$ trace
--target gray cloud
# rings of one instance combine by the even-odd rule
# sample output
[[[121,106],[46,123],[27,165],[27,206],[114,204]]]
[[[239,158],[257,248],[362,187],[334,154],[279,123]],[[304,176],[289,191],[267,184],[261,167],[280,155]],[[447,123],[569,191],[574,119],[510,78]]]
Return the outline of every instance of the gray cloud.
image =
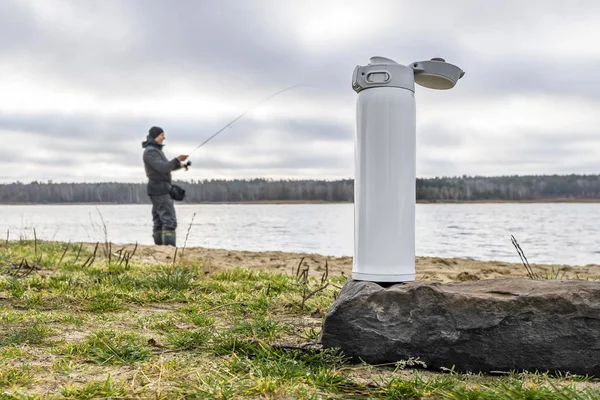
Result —
[[[560,103],[560,97],[567,96],[579,97],[585,99],[600,101],[600,76],[597,72],[597,62],[573,61],[566,60],[560,64],[536,59],[532,55],[530,59],[508,60],[502,63],[484,62],[476,62],[467,66],[469,70],[467,79],[461,80],[461,91],[470,96],[497,96],[521,94],[536,94],[559,97],[555,100]]]
[[[456,147],[463,144],[465,136],[470,135],[467,132],[454,130],[437,124],[429,124],[418,130],[416,135],[417,143],[417,147],[421,148],[422,147],[426,148],[430,146],[435,147]]]
[[[291,33],[275,30],[263,21],[271,16],[268,10],[279,8],[276,3],[268,1],[248,3],[229,1],[217,2],[182,0],[174,7],[169,2],[155,0],[112,3],[110,7],[96,9],[96,1],[70,2],[70,7],[82,14],[100,14],[90,21],[97,24],[97,29],[111,30],[111,18],[122,25],[124,40],[107,39],[97,34],[90,37],[74,37],[67,31],[57,30],[55,25],[37,20],[33,9],[16,2],[3,3],[6,25],[0,26],[2,52],[36,71],[50,72],[53,77],[73,87],[91,88],[100,95],[108,96],[138,93],[158,94],[168,86],[171,79],[184,77],[190,86],[199,90],[205,85],[222,84],[224,91],[241,92],[249,89],[248,81],[265,86],[265,92],[296,83],[314,83],[331,93],[350,96],[350,77],[355,64],[365,64],[371,55],[387,55],[403,63],[440,55],[466,69],[468,78],[461,82],[463,93],[478,95],[489,90],[499,95],[506,92],[575,93],[582,96],[598,96],[598,76],[595,72],[595,63],[567,58],[559,62],[551,61],[532,50],[530,56],[499,61],[483,59],[471,49],[461,49],[461,37],[476,37],[481,30],[505,30],[504,40],[518,42],[522,37],[509,31],[522,31],[526,25],[532,32],[539,21],[540,5],[549,13],[568,16],[577,12],[576,7],[563,7],[564,3],[510,2],[483,9],[465,1],[451,7],[441,3],[402,5],[404,14],[427,15],[439,20],[447,26],[422,26],[410,21],[390,27],[375,43],[360,43],[349,52],[333,48],[329,53],[316,55],[297,47]],[[600,8],[593,2],[586,2],[586,12]],[[385,7],[399,10],[401,6],[392,2]],[[519,5],[518,15],[510,5]],[[461,26],[460,30],[449,30],[450,26]],[[496,44],[481,42],[482,47]],[[539,43],[549,47],[553,43]]]
[[[70,32],[58,30],[55,24],[36,21],[34,10],[19,3],[4,5],[6,17],[14,15],[17,19],[6,25],[0,26],[1,48],[5,56],[11,56],[25,67],[40,73],[51,74],[52,78],[76,88],[92,88],[96,93],[106,96],[126,94],[141,90],[145,94],[160,94],[172,79],[181,77],[200,90],[204,84],[224,83],[225,89],[233,83],[229,90],[235,89],[235,83],[254,79],[258,76],[268,77],[271,88],[295,84],[310,74],[301,72],[306,65],[301,56],[280,35],[268,30],[262,22],[265,15],[239,3],[181,0],[176,7],[165,1],[140,1],[112,3],[114,9],[96,8],[96,2],[89,1],[71,2],[70,7],[80,13],[91,15],[97,13],[106,18],[96,18],[96,29],[111,30],[111,19],[118,15],[126,23],[124,40],[108,40],[97,34],[90,37],[73,37]]]
[[[1,148],[0,149],[0,165],[5,165],[17,162],[17,161],[22,160],[22,156],[21,156],[16,152],[9,148],[3,147]]]
[[[224,169],[228,170],[261,169],[265,171],[313,168],[333,169],[346,167],[351,160],[324,150],[315,154],[314,150],[305,150],[304,146],[317,140],[340,141],[352,140],[353,130],[340,124],[314,121],[292,120],[258,121],[251,119],[240,119],[238,124],[227,129],[206,144],[202,150],[192,155],[194,169]],[[39,134],[40,138],[35,146],[46,150],[43,155],[29,156],[29,161],[41,166],[54,166],[67,168],[91,166],[95,163],[106,162],[116,165],[137,167],[142,175],[141,158],[142,151],[141,143],[145,138],[148,126],[143,124],[149,117],[122,117],[104,118],[93,115],[63,115],[44,114],[35,116],[11,115],[0,115],[0,130]],[[166,131],[167,140],[164,152],[169,157],[175,157],[172,146],[184,146],[190,151],[231,120],[219,125],[188,119],[161,119],[160,124]],[[6,151],[0,154],[0,165],[18,160],[14,152]],[[223,158],[222,150],[232,154],[238,159],[234,161]],[[256,157],[262,157],[269,161],[258,161]],[[270,130],[266,136],[264,130]]]
[[[135,132],[143,128],[147,131],[147,126],[143,125],[144,119],[140,118],[110,117],[106,118],[95,115],[78,114],[74,115],[50,113],[36,115],[24,114],[0,114],[0,130],[37,133],[55,138],[66,138],[76,140],[84,140],[92,142],[95,140],[99,142],[126,137],[131,138],[136,132],[138,137],[143,138],[145,131]]]
[[[348,41],[323,33],[307,45],[300,29],[312,21],[289,22],[295,11],[285,13],[285,7],[315,7],[308,15],[325,16],[320,2],[240,1],[179,0],[175,3],[157,0],[100,3],[90,0],[55,2],[51,11],[40,10],[41,2],[5,0],[0,3],[0,67],[23,74],[19,78],[60,94],[83,92],[98,101],[98,109],[85,112],[60,111],[10,113],[0,108],[0,132],[20,132],[38,135],[50,154],[33,161],[41,167],[49,165],[71,167],[82,159],[108,161],[125,167],[138,165],[142,142],[149,126],[158,124],[167,130],[167,154],[174,148],[193,148],[236,116],[217,114],[202,118],[187,113],[153,115],[151,111],[127,110],[127,104],[168,100],[182,90],[192,97],[224,97],[244,103],[290,85],[305,83],[316,85],[317,91],[293,93],[296,99],[314,107],[314,115],[293,116],[296,110],[289,110],[289,116],[260,120],[245,117],[208,144],[194,159],[196,167],[271,173],[307,166],[337,173],[353,158],[336,150],[353,144],[354,119],[344,121],[327,108],[334,104],[352,107],[356,96],[349,84],[354,65],[367,63],[370,56],[383,55],[405,63],[440,55],[468,72],[452,93],[429,95],[420,88],[417,97],[455,102],[462,114],[449,122],[420,120],[418,134],[419,170],[429,175],[466,171],[471,174],[521,168],[528,171],[597,171],[589,159],[600,150],[600,144],[590,133],[594,127],[574,125],[574,132],[541,132],[512,127],[502,139],[468,127],[468,119],[478,114],[478,103],[516,96],[545,97],[560,114],[562,100],[567,96],[600,103],[600,75],[595,68],[600,59],[596,44],[598,38],[584,30],[600,24],[600,3],[593,1],[509,1],[484,7],[473,1],[403,3],[385,0],[370,8],[368,17],[377,16],[382,22],[369,27],[353,23],[354,36]],[[101,109],[103,104],[124,103],[119,114]],[[570,47],[556,39],[576,37]],[[0,167],[14,159],[5,151]],[[343,31],[331,19],[331,32]],[[239,163],[224,155],[239,154]],[[418,99],[418,107],[433,104]],[[554,160],[578,160],[562,165]],[[362,7],[362,3],[345,3],[350,7]],[[314,154],[319,142],[324,147]]]
[[[210,158],[200,158],[192,163],[192,168],[201,170],[205,168],[234,170],[245,169],[283,170],[292,169],[306,169],[323,168],[328,169],[347,168],[347,159],[336,155],[314,154],[310,153],[306,154],[298,154],[297,152],[285,151],[278,151],[271,155],[271,159],[267,161],[263,160],[259,162],[254,160],[247,161],[242,158],[237,162],[219,160],[215,160]]]
[[[597,167],[597,150],[600,146],[600,138],[587,132],[562,132],[550,129],[544,132],[536,132],[518,137],[496,138],[492,141],[483,144],[475,149],[466,144],[459,144],[445,148],[432,144],[420,147],[417,154],[417,169],[420,175],[428,177],[436,176],[483,175],[529,174],[596,173]],[[431,149],[439,150],[432,154]]]
[[[137,149],[145,138],[150,127],[156,125],[164,129],[169,143],[186,143],[196,147],[233,121],[228,118],[221,118],[214,122],[191,118],[154,118],[150,116],[125,117],[121,116],[102,116],[91,114],[81,114],[73,115],[48,113],[36,115],[0,114],[0,130],[22,132],[37,133],[53,140],[64,139],[71,141],[64,144],[75,150],[94,150],[100,147],[111,147],[116,142],[135,143]],[[279,138],[294,141],[299,143],[316,140],[345,141],[354,137],[354,127],[335,122],[295,119],[273,119],[266,121],[259,121],[249,117],[240,119],[209,141],[211,147],[231,146],[233,144],[243,144],[254,143],[262,130],[277,130]]]
[[[39,42],[39,32],[36,28],[35,24],[30,13],[23,7],[23,3],[15,0],[5,0],[0,3],[0,34],[0,49],[4,55],[11,55],[27,53],[29,48],[35,45],[36,37]]]

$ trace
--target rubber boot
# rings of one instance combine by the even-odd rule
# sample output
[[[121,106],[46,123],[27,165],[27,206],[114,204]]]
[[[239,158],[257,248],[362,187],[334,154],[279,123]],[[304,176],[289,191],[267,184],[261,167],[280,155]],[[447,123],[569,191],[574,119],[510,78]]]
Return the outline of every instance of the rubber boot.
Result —
[[[153,235],[155,245],[163,245],[163,241],[162,236],[163,232],[161,231],[156,231],[158,232],[154,232]]]
[[[162,241],[163,245],[170,245],[176,247],[176,231],[163,231],[162,234]]]

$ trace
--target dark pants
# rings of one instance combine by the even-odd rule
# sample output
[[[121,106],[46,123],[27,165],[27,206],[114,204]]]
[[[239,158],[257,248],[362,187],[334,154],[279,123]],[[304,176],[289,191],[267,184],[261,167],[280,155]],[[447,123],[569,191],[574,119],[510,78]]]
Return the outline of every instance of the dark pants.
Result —
[[[175,231],[177,227],[177,223],[176,214],[173,201],[169,194],[165,194],[161,195],[154,195],[150,196],[152,204],[153,232],[166,231]]]

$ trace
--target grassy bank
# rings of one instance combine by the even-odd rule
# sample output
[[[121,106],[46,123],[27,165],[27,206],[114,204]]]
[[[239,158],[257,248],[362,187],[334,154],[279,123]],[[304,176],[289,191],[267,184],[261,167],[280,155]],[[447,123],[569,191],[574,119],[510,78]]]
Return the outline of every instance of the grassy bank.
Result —
[[[27,241],[0,243],[0,394],[0,399],[123,398],[193,399],[198,398],[301,398],[367,398],[532,399],[592,399],[600,397],[598,380],[574,376],[552,377],[542,373],[516,373],[500,376],[430,371],[417,360],[408,360],[393,365],[373,366],[349,363],[342,355],[319,347],[319,337],[323,318],[346,279],[343,274],[328,274],[329,266],[311,269],[302,259],[295,268],[283,268],[281,272],[263,271],[246,267],[244,258],[231,254],[231,269],[214,269],[209,256],[192,258],[193,251],[180,249],[158,260],[144,248],[132,246],[124,248]]]

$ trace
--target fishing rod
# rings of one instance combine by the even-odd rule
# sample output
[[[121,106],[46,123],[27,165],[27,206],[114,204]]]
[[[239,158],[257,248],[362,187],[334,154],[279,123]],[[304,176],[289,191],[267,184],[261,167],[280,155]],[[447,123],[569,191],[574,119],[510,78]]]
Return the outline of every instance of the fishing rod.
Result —
[[[257,103],[252,107],[241,114],[235,118],[207,139],[195,148],[189,153],[188,152],[188,157],[193,153],[215,137],[223,131],[232,125],[237,121],[243,117],[255,108],[261,104],[289,90],[304,86],[313,86],[311,85],[301,84],[288,87],[277,92],[271,95]],[[187,161],[185,165],[186,165],[186,169],[191,165],[191,161]]]

